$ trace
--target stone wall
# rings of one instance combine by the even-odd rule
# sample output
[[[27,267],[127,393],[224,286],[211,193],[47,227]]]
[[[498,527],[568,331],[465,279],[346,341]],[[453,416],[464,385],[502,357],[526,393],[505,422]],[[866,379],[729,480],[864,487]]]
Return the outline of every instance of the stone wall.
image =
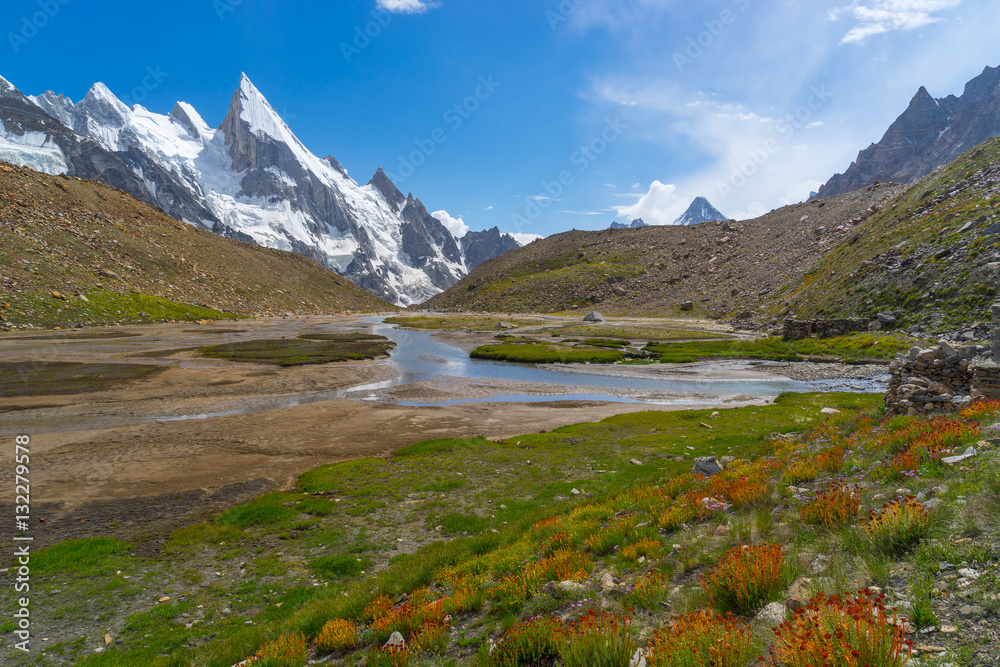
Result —
[[[847,319],[819,320],[794,320],[788,319],[783,322],[782,333],[783,337],[788,340],[800,340],[814,337],[819,338],[831,338],[844,336],[854,333],[869,331],[870,320],[866,318],[849,318]]]

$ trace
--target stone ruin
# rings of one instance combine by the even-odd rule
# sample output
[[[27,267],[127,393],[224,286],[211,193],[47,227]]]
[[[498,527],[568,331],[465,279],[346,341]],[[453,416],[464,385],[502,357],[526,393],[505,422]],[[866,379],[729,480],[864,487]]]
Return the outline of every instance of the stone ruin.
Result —
[[[955,347],[943,340],[928,349],[914,348],[890,364],[891,375],[886,395],[887,415],[915,415],[928,412],[949,410],[968,405],[974,401],[1000,398],[1000,302],[992,306],[991,346],[970,345]]]
[[[797,320],[787,319],[783,321],[782,330],[782,336],[788,340],[801,340],[811,338],[831,338],[845,336],[849,334],[870,331],[870,320],[866,318],[848,318],[846,319],[816,320]]]

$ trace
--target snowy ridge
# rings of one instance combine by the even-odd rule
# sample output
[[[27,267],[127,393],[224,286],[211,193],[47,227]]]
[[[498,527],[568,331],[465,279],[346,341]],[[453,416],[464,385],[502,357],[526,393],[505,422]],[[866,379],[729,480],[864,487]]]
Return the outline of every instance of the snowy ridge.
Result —
[[[212,128],[190,104],[178,101],[170,114],[156,114],[139,105],[129,108],[102,83],[95,84],[80,103],[50,92],[26,99],[77,135],[92,140],[127,163],[150,197],[165,211],[194,225],[239,238],[248,238],[261,245],[300,253],[311,257],[382,298],[403,306],[421,302],[452,285],[469,272],[455,240],[435,219],[422,218],[411,210],[391,205],[375,186],[355,183],[333,158],[320,159],[306,148],[244,73],[226,116],[219,128]],[[43,133],[14,134],[6,131],[0,137],[0,159],[52,173],[66,173],[68,164],[61,150]],[[0,93],[14,87],[0,78]]]

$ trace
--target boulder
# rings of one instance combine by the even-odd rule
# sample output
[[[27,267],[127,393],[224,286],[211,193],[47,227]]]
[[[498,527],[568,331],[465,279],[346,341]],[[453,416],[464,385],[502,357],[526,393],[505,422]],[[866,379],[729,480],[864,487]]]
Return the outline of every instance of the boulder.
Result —
[[[583,318],[585,322],[591,322],[598,323],[606,321],[602,314],[596,311],[593,311]]]
[[[884,325],[888,326],[892,326],[896,323],[896,319],[895,315],[891,312],[879,312],[877,315],[877,320]]]
[[[391,634],[388,640],[383,646],[383,648],[405,648],[406,642],[403,636],[400,632],[396,631]]]
[[[723,469],[720,463],[716,457],[701,457],[696,459],[692,472],[694,474],[698,475],[698,474],[710,477],[721,473]]]
[[[692,311],[694,307],[694,303],[689,300],[681,303],[680,308],[683,311]]]

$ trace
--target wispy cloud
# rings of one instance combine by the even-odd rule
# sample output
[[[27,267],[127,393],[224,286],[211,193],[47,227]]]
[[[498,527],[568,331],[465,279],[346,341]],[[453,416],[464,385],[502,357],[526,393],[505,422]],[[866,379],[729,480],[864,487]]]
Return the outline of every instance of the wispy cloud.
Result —
[[[425,0],[377,0],[377,6],[381,9],[394,13],[417,14],[423,13],[435,7],[439,4]]]
[[[851,5],[834,9],[829,14],[829,20],[838,20],[844,15],[849,15],[858,21],[857,25],[850,29],[840,42],[844,44],[861,44],[870,36],[896,31],[912,30],[943,20],[934,13],[956,8],[961,4],[961,0],[874,0],[867,4],[862,4],[862,0],[856,0]]]

